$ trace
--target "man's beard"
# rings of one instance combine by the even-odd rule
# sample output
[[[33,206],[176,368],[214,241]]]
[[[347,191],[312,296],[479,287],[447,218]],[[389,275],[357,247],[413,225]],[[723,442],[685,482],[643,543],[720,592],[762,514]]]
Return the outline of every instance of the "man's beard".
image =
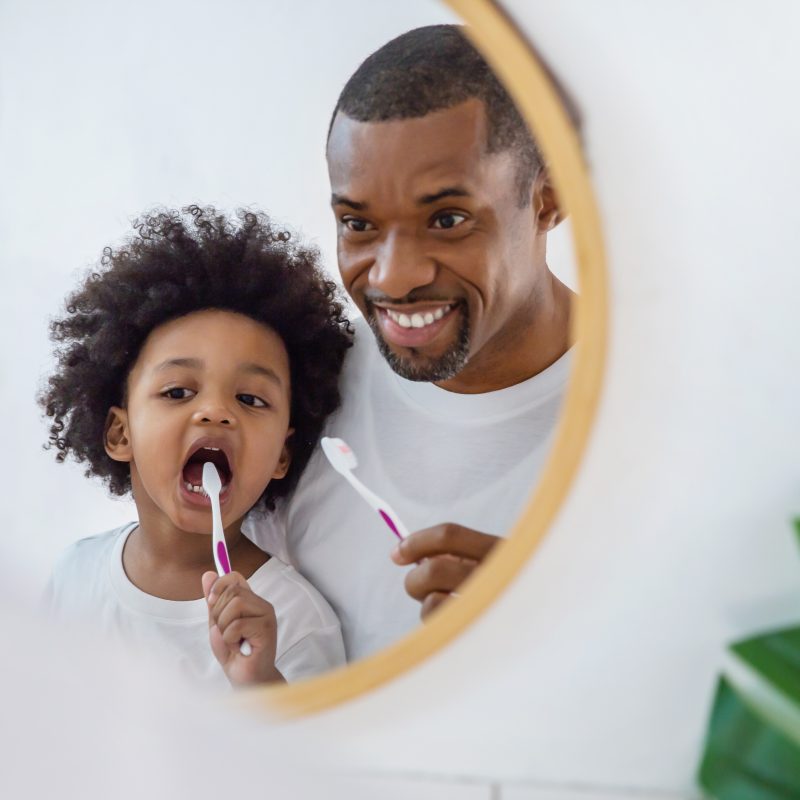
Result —
[[[390,348],[381,335],[374,307],[369,307],[368,322],[374,334],[382,356],[396,373],[407,380],[422,382],[442,382],[452,379],[465,367],[469,359],[469,317],[466,305],[462,305],[455,311],[461,315],[461,322],[456,340],[451,347],[435,360],[427,360],[417,363],[397,355]],[[409,348],[412,353],[417,352],[416,348]]]

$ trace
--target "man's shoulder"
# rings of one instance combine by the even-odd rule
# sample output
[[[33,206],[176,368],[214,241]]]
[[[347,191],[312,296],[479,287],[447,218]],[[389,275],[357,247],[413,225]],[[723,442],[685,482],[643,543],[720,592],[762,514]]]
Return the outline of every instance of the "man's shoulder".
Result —
[[[368,323],[362,316],[352,321],[354,332],[352,347],[347,352],[344,369],[345,374],[361,368],[365,365],[376,360],[383,361],[381,356],[373,333]]]
[[[362,317],[353,321],[354,331],[353,346],[348,350],[339,382],[341,398],[341,407],[338,413],[334,415],[334,419],[341,417],[342,413],[346,415],[355,407],[360,405],[368,395],[367,386],[382,386],[389,380],[392,373],[391,369],[381,354],[369,324]]]
[[[302,620],[303,627],[312,628],[321,628],[339,625],[339,619],[329,604],[318,590],[292,566],[273,555],[267,563],[254,573],[248,581],[253,591],[269,600],[274,604],[278,615],[286,614],[292,617],[294,621]]]

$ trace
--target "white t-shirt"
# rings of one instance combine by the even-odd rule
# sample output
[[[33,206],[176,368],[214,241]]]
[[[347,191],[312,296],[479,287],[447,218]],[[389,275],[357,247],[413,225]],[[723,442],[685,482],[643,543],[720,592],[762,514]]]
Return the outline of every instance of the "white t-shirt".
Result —
[[[102,636],[119,638],[127,645],[159,652],[187,678],[212,687],[230,686],[223,671],[213,655],[209,642],[207,603],[204,599],[177,601],[159,598],[143,592],[130,581],[123,568],[122,553],[128,536],[138,523],[134,522],[115,530],[80,540],[68,548],[58,561],[49,585],[46,598],[49,612],[60,624],[80,624]],[[248,579],[250,588],[273,605],[277,620],[276,667],[288,682],[312,676],[344,663],[345,657],[339,620],[321,594],[292,567],[273,556]]]
[[[495,535],[506,535],[521,512],[548,453],[569,372],[570,352],[535,377],[505,389],[479,394],[457,394],[425,382],[411,382],[396,375],[382,358],[369,328],[359,320],[353,348],[348,352],[341,381],[343,406],[326,423],[326,435],[343,438],[359,459],[354,475],[391,506],[411,532],[448,521]],[[419,623],[420,605],[406,594],[403,583],[406,569],[393,564],[389,555],[397,540],[380,518],[332,467],[318,446],[292,497],[269,516],[251,515],[242,530],[262,548],[277,553],[297,567],[322,592],[340,618],[349,661],[367,655],[402,636]]]

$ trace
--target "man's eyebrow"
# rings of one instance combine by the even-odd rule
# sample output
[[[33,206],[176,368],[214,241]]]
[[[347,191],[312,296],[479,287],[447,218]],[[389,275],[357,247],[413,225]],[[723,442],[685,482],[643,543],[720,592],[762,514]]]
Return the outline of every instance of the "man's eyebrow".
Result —
[[[345,205],[357,211],[363,211],[367,209],[367,205],[368,204],[351,200],[345,196],[334,193],[331,196],[331,205]]]
[[[254,362],[249,362],[238,365],[239,370],[247,373],[265,377],[280,387],[283,387],[283,382],[278,374],[273,369]]]
[[[181,357],[166,360],[155,367],[155,371],[161,371],[173,367],[183,367],[197,369],[201,369],[204,365],[203,361],[199,359],[186,357],[180,358]]]
[[[457,186],[447,187],[437,192],[420,196],[416,201],[418,205],[426,205],[431,204],[448,197],[470,197],[471,193],[463,187]]]

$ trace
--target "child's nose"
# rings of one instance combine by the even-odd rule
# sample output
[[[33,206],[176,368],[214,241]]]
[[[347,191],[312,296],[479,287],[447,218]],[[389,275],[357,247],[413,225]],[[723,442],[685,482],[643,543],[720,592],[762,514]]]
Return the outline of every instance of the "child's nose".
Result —
[[[236,417],[232,414],[230,410],[222,406],[207,406],[194,412],[193,417],[194,424],[205,425],[215,425],[236,426]]]

